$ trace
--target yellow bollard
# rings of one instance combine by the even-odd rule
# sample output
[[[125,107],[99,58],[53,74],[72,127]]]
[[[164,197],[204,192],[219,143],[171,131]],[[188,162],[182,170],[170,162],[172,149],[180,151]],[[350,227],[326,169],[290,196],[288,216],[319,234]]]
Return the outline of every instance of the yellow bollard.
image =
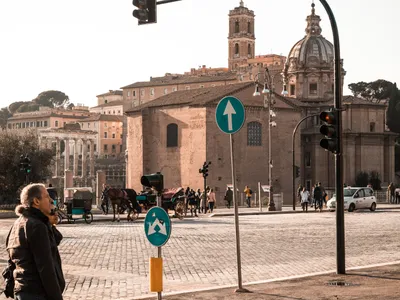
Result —
[[[150,291],[153,292],[162,292],[163,290],[163,276],[162,272],[163,266],[162,258],[160,258],[150,257],[150,265],[149,263],[150,271]]]

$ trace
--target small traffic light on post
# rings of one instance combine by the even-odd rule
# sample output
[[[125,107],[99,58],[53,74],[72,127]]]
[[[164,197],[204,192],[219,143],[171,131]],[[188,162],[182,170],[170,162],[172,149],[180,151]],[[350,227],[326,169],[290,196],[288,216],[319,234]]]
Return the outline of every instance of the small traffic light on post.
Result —
[[[143,175],[141,178],[141,183],[143,186],[155,189],[156,191],[160,193],[162,192],[164,188],[163,175],[159,172],[156,173],[147,175]]]
[[[326,137],[320,140],[320,146],[326,150],[339,155],[339,143],[338,138],[339,140],[338,131],[338,111],[336,110],[330,111],[324,111],[320,113],[320,120],[325,123],[320,127],[320,133]]]
[[[157,5],[156,0],[133,0],[132,4],[138,8],[133,11],[133,16],[138,19],[138,25],[157,23]]]

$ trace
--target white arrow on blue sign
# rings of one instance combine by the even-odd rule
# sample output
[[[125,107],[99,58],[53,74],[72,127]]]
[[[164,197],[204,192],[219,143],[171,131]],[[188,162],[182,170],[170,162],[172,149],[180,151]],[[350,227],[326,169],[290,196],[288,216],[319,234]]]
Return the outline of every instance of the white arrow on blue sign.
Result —
[[[232,96],[227,96],[222,99],[218,104],[216,110],[216,122],[221,131],[229,134],[233,134],[241,129],[244,123],[245,119],[245,110],[242,102],[238,99]]]

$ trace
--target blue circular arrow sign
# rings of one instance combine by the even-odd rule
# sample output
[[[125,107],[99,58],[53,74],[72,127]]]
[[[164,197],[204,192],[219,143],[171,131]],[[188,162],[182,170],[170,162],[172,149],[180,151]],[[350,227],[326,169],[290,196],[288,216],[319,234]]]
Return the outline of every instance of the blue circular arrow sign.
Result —
[[[244,124],[245,118],[245,110],[242,102],[238,99],[232,96],[227,96],[222,99],[218,104],[216,110],[216,122],[221,131],[228,134],[232,134],[240,130]]]
[[[160,247],[164,245],[168,240],[170,236],[171,232],[171,222],[168,214],[163,208],[159,207],[152,207],[147,213],[144,222],[144,226],[145,234],[149,242],[156,247]]]

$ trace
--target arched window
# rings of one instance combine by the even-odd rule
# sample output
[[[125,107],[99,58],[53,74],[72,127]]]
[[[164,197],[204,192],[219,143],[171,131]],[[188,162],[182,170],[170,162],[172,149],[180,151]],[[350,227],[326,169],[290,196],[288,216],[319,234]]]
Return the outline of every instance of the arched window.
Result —
[[[248,22],[248,33],[251,33],[251,22]]]
[[[249,43],[248,45],[248,55],[250,56],[252,53],[251,45]]]
[[[178,125],[174,123],[172,123],[167,126],[167,147],[177,147],[178,145]]]
[[[236,21],[235,24],[235,33],[239,33],[239,21]]]
[[[262,146],[262,127],[261,123],[255,121],[253,122],[249,122],[247,126],[247,145],[250,146]]]
[[[237,42],[235,45],[235,54],[239,54],[239,45]]]

